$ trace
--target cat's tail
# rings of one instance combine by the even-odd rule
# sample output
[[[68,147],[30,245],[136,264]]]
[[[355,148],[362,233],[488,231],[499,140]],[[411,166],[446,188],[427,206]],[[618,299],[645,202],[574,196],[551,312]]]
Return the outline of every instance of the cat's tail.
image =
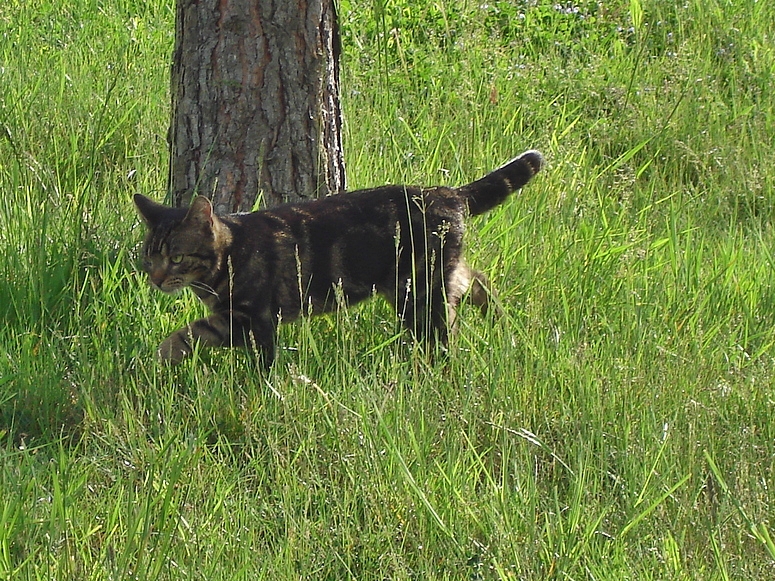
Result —
[[[467,200],[470,214],[477,215],[487,212],[503,202],[512,193],[526,184],[534,175],[540,171],[544,161],[541,152],[534,150],[529,150],[478,180],[457,189],[458,193]]]

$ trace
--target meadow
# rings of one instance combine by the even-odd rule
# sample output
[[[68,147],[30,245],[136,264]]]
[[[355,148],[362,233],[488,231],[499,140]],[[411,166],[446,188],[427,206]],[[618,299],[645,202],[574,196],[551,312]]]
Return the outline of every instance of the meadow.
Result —
[[[167,173],[169,62],[174,36],[173,0],[9,0],[0,11],[0,578],[40,580],[412,579],[421,580],[762,580],[775,578],[775,154],[775,4],[764,0],[442,1],[340,0],[345,154],[349,188],[389,183],[460,184],[475,179],[529,147],[542,150],[548,164],[530,185],[497,210],[469,222],[469,260],[498,287],[505,318],[487,321],[465,308],[453,353],[444,364],[431,365],[400,331],[388,306],[377,300],[347,311],[281,328],[278,362],[265,376],[240,351],[207,352],[173,370],[154,361],[155,347],[170,331],[203,312],[190,293],[167,297],[149,288],[136,263],[143,231],[130,200],[136,191],[163,200]]]

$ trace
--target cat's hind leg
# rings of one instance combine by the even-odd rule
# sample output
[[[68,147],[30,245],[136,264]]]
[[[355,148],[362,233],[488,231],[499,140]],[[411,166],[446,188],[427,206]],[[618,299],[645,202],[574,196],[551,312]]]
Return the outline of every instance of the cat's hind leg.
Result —
[[[404,287],[397,292],[396,303],[396,312],[404,327],[412,333],[415,339],[430,345],[438,343],[446,347],[448,339],[447,313],[444,293],[440,280],[428,288],[423,284],[415,285],[412,279],[408,279]]]
[[[503,316],[504,312],[498,300],[498,295],[486,275],[479,271],[470,268],[470,284],[464,297],[468,301],[478,307],[484,317],[490,312],[499,318]]]
[[[452,333],[456,333],[457,325],[457,311],[462,301],[468,301],[477,307],[485,317],[489,311],[499,317],[504,314],[497,300],[497,294],[492,287],[487,277],[479,271],[473,269],[461,261],[447,275],[445,288],[447,312],[447,324]]]

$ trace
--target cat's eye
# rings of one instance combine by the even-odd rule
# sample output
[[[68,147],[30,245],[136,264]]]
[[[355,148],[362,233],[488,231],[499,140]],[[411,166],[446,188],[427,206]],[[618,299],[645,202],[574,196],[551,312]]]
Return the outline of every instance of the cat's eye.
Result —
[[[173,264],[180,264],[183,260],[183,255],[179,254],[175,255],[170,258],[170,262]]]

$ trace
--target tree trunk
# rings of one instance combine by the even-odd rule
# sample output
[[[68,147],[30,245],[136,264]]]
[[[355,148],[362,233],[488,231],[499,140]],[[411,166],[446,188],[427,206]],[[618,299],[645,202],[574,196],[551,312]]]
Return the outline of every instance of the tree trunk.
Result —
[[[339,35],[333,0],[177,0],[176,35],[171,77],[172,115],[169,139],[170,151],[169,189],[174,205],[187,205],[194,194],[203,194],[212,199],[217,212],[251,211],[260,193],[266,205],[326,195],[345,189],[339,96]]]

